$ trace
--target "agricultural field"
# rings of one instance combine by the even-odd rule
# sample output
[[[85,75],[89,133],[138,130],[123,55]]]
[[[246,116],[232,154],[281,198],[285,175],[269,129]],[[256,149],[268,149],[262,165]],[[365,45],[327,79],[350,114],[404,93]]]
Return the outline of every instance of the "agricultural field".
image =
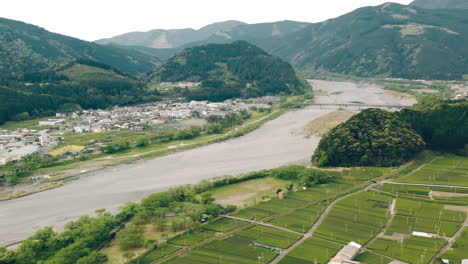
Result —
[[[410,183],[438,184],[443,185],[464,186],[468,186],[468,158],[459,156],[452,155],[448,155],[434,160],[431,163],[422,167],[418,170],[413,173],[401,178],[397,180],[397,182]]]
[[[300,245],[293,250],[282,259],[278,264],[298,264],[321,263],[319,264],[327,263],[343,246],[343,245],[320,239],[313,237],[307,239]]]
[[[393,260],[392,259],[373,253],[367,251],[358,255],[358,256],[353,260],[358,261],[364,264],[387,264],[391,262]]]
[[[209,230],[217,232],[227,232],[237,228],[248,224],[248,222],[243,221],[235,219],[224,218],[220,218],[218,219],[213,221],[203,226],[203,229]]]
[[[298,207],[305,205],[310,202],[321,199],[352,187],[352,185],[340,182],[330,182],[332,183],[323,184],[311,187],[306,190],[304,190],[293,192],[287,192],[285,199],[280,199],[274,198],[268,201],[262,202],[256,205],[245,208],[232,215],[234,216],[246,219],[257,220],[261,219]]]
[[[403,240],[396,240],[383,238],[379,238],[371,244],[370,244],[368,248],[375,252],[391,257],[413,264],[425,264],[430,262],[430,261],[446,243],[446,240],[439,238],[429,238],[415,237],[411,237]]]
[[[251,239],[251,241],[255,241],[255,242],[274,247],[281,248],[288,248],[294,243],[302,237],[301,235],[270,227],[259,225],[252,227],[235,233],[236,235]]]
[[[409,234],[414,231],[427,232],[427,233],[438,234],[444,236],[453,236],[459,229],[467,216],[464,212],[448,210],[444,209],[444,205],[436,203],[405,199],[398,199],[396,205],[396,215],[388,231],[393,232]]]
[[[306,207],[269,221],[268,222],[276,226],[282,227],[298,232],[305,233],[313,226],[328,205],[320,203],[322,204],[316,204]]]
[[[206,230],[197,230],[195,231],[188,231],[179,235],[168,240],[168,243],[181,246],[187,246],[192,245],[209,238],[214,236],[215,234],[214,232]]]
[[[241,236],[234,235],[225,239],[212,241],[194,250],[190,251],[185,255],[172,259],[164,263],[173,264],[216,264],[220,263],[233,264],[250,264],[267,263],[277,256],[276,252],[262,248],[256,247],[252,245],[252,239]]]
[[[380,232],[388,220],[389,212],[389,208],[392,202],[393,198],[387,195],[369,191],[364,191],[337,202],[331,211],[324,221],[315,232],[314,236],[345,244],[353,241],[361,245],[365,243]]]
[[[468,205],[468,189],[459,188],[419,186],[407,185],[387,184],[383,184],[376,189],[386,192],[391,193],[400,197],[403,196],[415,198],[430,199],[450,204]]]
[[[168,255],[181,249],[182,248],[174,245],[172,245],[168,244],[161,247],[159,247],[155,249],[147,251],[141,255],[141,256],[130,262],[132,264],[149,264],[163,257]]]
[[[451,249],[447,250],[443,256],[443,258],[451,260],[450,261],[450,263],[461,263],[461,260],[466,259],[468,258],[468,228],[466,227],[465,227],[460,237],[458,237],[455,243],[452,247]]]

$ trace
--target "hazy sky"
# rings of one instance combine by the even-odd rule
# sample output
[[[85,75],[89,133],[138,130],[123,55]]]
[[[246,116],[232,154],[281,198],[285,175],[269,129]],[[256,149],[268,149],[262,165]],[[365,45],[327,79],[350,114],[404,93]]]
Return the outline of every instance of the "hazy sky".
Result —
[[[310,22],[318,22],[344,14],[362,6],[378,5],[389,1],[382,0],[228,0],[89,0],[1,0],[0,17],[18,20],[43,27],[51,31],[91,41],[132,31],[147,31],[153,29],[188,28],[199,28],[210,23],[228,20],[238,20],[250,23],[268,22],[283,20],[292,20]],[[392,1],[407,5],[412,0],[396,0]]]

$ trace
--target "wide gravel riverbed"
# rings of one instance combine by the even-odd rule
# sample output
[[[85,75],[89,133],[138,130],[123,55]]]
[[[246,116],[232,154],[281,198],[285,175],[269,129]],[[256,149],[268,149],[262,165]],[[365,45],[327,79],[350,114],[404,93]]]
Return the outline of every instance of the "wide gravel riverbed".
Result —
[[[0,203],[0,246],[18,242],[33,234],[36,230],[46,226],[61,228],[68,222],[86,214],[92,214],[96,209],[105,208],[113,212],[126,201],[138,201],[149,194],[167,189],[174,186],[196,183],[204,179],[231,174],[232,175],[290,164],[309,164],[310,158],[320,138],[315,137],[305,138],[303,133],[305,125],[311,120],[334,110],[332,109],[316,109],[312,107],[289,112],[282,116],[267,123],[257,130],[239,138],[161,157],[135,164],[121,165],[88,174],[59,188]],[[371,104],[376,102],[394,104],[395,100],[390,98],[379,88],[366,85],[365,87],[351,83],[313,81],[315,89],[334,94],[317,97],[318,102],[327,102],[332,95],[332,102],[349,102],[348,95],[354,99]]]

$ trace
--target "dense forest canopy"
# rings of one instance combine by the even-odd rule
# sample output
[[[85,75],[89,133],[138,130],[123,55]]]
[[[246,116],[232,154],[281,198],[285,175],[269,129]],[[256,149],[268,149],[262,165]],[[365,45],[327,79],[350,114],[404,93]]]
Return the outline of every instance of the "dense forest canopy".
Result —
[[[402,121],[397,114],[378,109],[367,109],[329,131],[321,140],[312,158],[314,164],[318,166],[392,166],[399,165],[407,161],[420,151],[424,149],[425,144],[421,136],[414,131],[409,124]]]
[[[294,70],[289,64],[268,54],[257,47],[244,41],[238,41],[231,44],[211,44],[187,49],[179,53],[157,68],[155,72],[150,75],[150,79],[154,82],[177,82],[181,81],[202,82],[202,88],[185,90],[184,93],[188,98],[198,100],[210,100],[217,101],[235,97],[252,97],[282,93],[288,94],[304,92],[309,86]]]
[[[416,105],[411,109],[406,109],[400,112],[399,115],[401,119],[410,124],[414,130],[422,136],[429,148],[447,150],[459,150],[465,148],[468,144],[468,101],[456,101],[454,102],[444,102],[439,104],[426,106],[424,105]]]

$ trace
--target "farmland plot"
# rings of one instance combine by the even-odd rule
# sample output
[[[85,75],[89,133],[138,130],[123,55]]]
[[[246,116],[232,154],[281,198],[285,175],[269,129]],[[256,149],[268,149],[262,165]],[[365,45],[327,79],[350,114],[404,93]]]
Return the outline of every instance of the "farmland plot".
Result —
[[[466,259],[468,258],[468,229],[466,226],[461,236],[457,238],[456,242],[455,243],[452,247],[451,249],[447,250],[443,256],[443,258],[449,259],[451,264],[452,263],[461,263],[461,260]]]
[[[203,229],[219,232],[227,232],[239,227],[243,226],[248,224],[248,222],[235,219],[224,218],[220,218],[220,219],[215,220],[203,226]]]
[[[468,186],[468,158],[459,156],[449,155],[442,158],[434,160],[433,162],[425,166],[413,173],[399,179],[398,178],[398,182],[411,183],[438,184],[443,185]]]
[[[369,249],[381,254],[401,260],[409,263],[416,264],[425,264],[429,262],[446,243],[445,239],[437,238],[429,238],[415,237],[411,237],[405,240],[395,240],[383,238],[379,238],[370,245],[369,244]]]
[[[389,206],[393,197],[374,192],[366,191],[354,195],[338,202],[333,208],[330,213],[316,231],[314,236],[346,244],[351,241],[363,244],[381,231],[387,221],[389,214]]]
[[[344,246],[339,244],[316,238],[312,237],[307,239],[300,245],[293,250],[282,259],[278,264],[302,264],[317,263],[319,264],[326,263]]]
[[[315,223],[326,208],[326,204],[315,204],[304,208],[274,219],[268,222],[269,223],[292,230],[297,232],[306,233]]]

